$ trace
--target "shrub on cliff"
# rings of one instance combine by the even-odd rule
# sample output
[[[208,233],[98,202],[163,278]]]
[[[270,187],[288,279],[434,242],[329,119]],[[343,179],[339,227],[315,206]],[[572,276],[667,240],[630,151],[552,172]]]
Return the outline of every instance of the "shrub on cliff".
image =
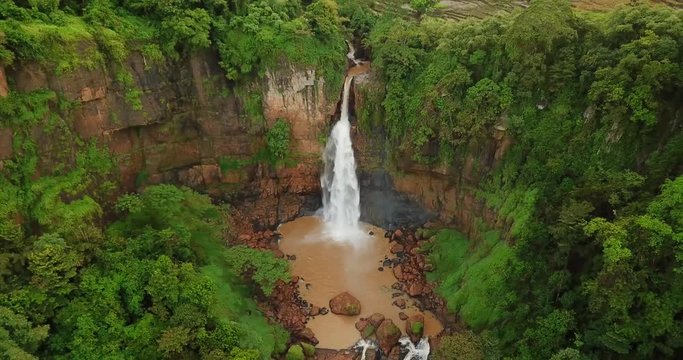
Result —
[[[304,360],[305,358],[304,352],[302,346],[300,345],[292,345],[289,349],[286,355],[286,359],[289,360]]]
[[[289,123],[283,119],[277,119],[273,126],[267,131],[266,136],[267,148],[272,160],[275,162],[283,160],[289,155],[290,133],[291,132]]]

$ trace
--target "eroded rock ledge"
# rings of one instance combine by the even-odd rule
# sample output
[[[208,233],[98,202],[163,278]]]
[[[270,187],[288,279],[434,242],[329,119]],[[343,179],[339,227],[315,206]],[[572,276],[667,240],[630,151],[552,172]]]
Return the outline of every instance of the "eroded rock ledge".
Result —
[[[53,90],[60,101],[66,100],[72,105],[68,111],[60,110],[57,103],[51,104],[51,110],[59,113],[68,125],[66,140],[59,143],[55,136],[39,126],[31,131],[40,155],[39,174],[45,174],[61,160],[55,154],[59,152],[75,153],[76,139],[93,140],[110,150],[116,161],[123,192],[133,191],[142,186],[166,182],[189,186],[218,198],[241,204],[247,221],[258,228],[272,227],[297,215],[309,197],[319,194],[319,155],[322,147],[319,141],[336,106],[336,99],[328,100],[325,95],[325,81],[312,69],[285,64],[267,72],[264,78],[237,85],[226,80],[215,53],[203,52],[177,63],[150,64],[140,53],[134,53],[120,66],[80,69],[58,76],[53,69],[36,63],[18,63],[0,72],[0,93],[14,92],[27,93],[36,90]],[[231,165],[254,157],[265,146],[264,133],[279,117],[288,121],[292,128],[291,150],[297,167],[278,169],[262,163],[236,166]],[[13,130],[0,124],[0,163],[12,157]],[[116,77],[124,72],[132,75],[132,84],[123,85]],[[130,102],[131,90],[139,91],[139,103]]]

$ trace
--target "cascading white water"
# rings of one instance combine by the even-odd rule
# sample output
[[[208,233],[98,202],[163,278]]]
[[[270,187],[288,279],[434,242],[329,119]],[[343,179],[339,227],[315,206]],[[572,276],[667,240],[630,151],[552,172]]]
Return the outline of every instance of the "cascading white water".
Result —
[[[356,174],[356,167],[350,132],[349,111],[349,98],[351,84],[353,77],[347,77],[344,86],[340,120],[334,125],[323,154],[324,172],[321,178],[321,184],[323,191],[323,213],[327,229],[333,239],[340,241],[346,241],[358,246],[363,234],[359,227],[360,209],[360,197],[358,180]]]
[[[360,339],[353,347],[354,349],[358,349],[361,353],[361,359],[359,360],[366,360],[367,350],[375,350],[379,347],[378,346],[376,342],[364,339]]]
[[[405,347],[409,351],[406,355],[403,360],[427,360],[429,356],[430,352],[430,347],[429,340],[426,336],[420,340],[417,345],[413,344],[409,337],[402,337],[399,341],[401,345]]]
[[[359,65],[360,63],[360,61],[355,58],[355,51],[356,51],[352,43],[348,41],[346,41],[349,51],[347,54],[347,58],[352,61],[355,65]]]

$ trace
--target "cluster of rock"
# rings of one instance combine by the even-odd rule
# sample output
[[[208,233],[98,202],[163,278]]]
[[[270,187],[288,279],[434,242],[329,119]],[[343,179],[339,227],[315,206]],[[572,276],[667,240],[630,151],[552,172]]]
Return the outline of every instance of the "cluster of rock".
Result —
[[[444,300],[434,293],[434,285],[426,281],[425,273],[433,270],[433,266],[420,249],[434,232],[428,229],[408,229],[402,228],[386,232],[385,236],[390,242],[391,255],[383,259],[378,269],[392,271],[397,281],[391,286],[395,291],[393,305],[402,310],[408,309],[409,301],[422,311],[430,310],[443,319],[447,316]],[[261,307],[269,318],[276,320],[292,333],[294,340],[292,351],[298,353],[301,348],[307,354],[312,347],[316,357],[321,356],[320,350],[313,348],[319,343],[312,330],[306,326],[307,321],[313,316],[324,316],[330,312],[344,316],[359,316],[362,312],[361,302],[348,292],[343,292],[332,298],[327,307],[309,303],[301,297],[298,286],[306,286],[305,280],[295,275],[290,282],[279,282],[271,297],[261,302]],[[409,316],[404,312],[399,312],[399,318],[404,322],[402,331],[399,324],[381,314],[375,313],[368,317],[361,317],[355,324],[361,338],[376,342],[381,354],[391,359],[400,359],[401,351],[398,340],[405,334],[416,344],[424,335],[424,316],[420,314]],[[244,232],[236,238],[237,242],[254,248],[269,249],[277,256],[291,260],[295,259],[294,255],[282,253],[276,245],[280,236],[277,231],[266,230],[254,232]],[[330,352],[330,359],[338,359],[334,356],[347,356],[352,357],[354,353]],[[378,359],[378,353],[370,351],[365,355],[368,360]],[[411,298],[406,301],[405,295]]]
[[[271,296],[265,301],[259,302],[260,306],[268,318],[276,320],[294,335],[294,337],[300,340],[315,345],[319,343],[312,330],[306,326],[310,305],[306,300],[301,297],[298,288],[299,278],[295,276],[290,282],[278,282]]]
[[[383,260],[381,268],[391,268],[397,282],[392,287],[403,292],[416,300],[415,303],[421,311],[430,310],[439,314],[445,314],[445,301],[434,292],[435,285],[427,282],[425,273],[434,270],[433,266],[422,252],[421,248],[433,234],[432,230],[426,228],[416,229],[398,229],[386,232],[385,236],[390,242],[390,251],[394,258],[387,257]],[[399,298],[394,301],[394,305],[402,309],[406,308],[405,300]]]
[[[378,344],[380,352],[386,355],[389,359],[394,360],[399,359],[400,355],[399,339],[402,337],[402,331],[392,320],[379,313],[376,313],[366,318],[361,318],[356,322],[355,327],[359,331],[361,338],[374,340]],[[407,318],[405,321],[404,332],[414,343],[418,342],[423,336],[424,332],[424,317],[420,313]],[[371,353],[366,353],[366,359],[370,360],[374,360],[377,355],[376,351]]]

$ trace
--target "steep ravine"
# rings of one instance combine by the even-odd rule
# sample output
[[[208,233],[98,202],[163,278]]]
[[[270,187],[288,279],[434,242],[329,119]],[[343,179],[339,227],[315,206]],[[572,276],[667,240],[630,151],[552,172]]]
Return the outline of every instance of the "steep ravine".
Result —
[[[326,83],[313,69],[286,64],[267,72],[262,80],[236,86],[226,80],[215,53],[203,52],[179,63],[149,64],[140,53],[132,53],[123,68],[132,74],[134,83],[126,88],[115,78],[120,70],[82,69],[57,76],[53,70],[35,63],[16,64],[0,73],[0,89],[26,93],[47,88],[74,105],[62,115],[68,121],[70,132],[65,136],[94,141],[109,148],[116,160],[123,191],[130,191],[145,185],[167,182],[184,185],[243,206],[239,209],[243,221],[258,228],[271,228],[283,221],[291,220],[305,208],[310,211],[319,205],[320,154],[331,116],[335,113],[338,99],[330,99]],[[421,224],[437,215],[441,222],[453,225],[472,235],[475,217],[483,219],[492,227],[505,226],[474,194],[478,183],[499,161],[512,142],[504,131],[492,129],[490,141],[476,148],[472,148],[450,168],[432,168],[405,160],[389,162],[380,128],[364,131],[353,125],[354,147],[357,154],[363,197],[363,220],[385,227]],[[289,121],[291,128],[291,147],[296,166],[276,168],[264,164],[232,166],[236,162],[254,157],[265,145],[264,133],[279,117]],[[31,134],[37,141],[41,161],[38,172],[47,173],[58,161],[55,154],[58,138],[36,127]],[[354,81],[352,105],[358,113],[367,105],[363,89],[377,81],[371,70]],[[13,129],[0,128],[0,163],[12,157]],[[140,90],[141,109],[135,109],[126,98],[131,88]],[[58,103],[50,105],[57,111]]]

